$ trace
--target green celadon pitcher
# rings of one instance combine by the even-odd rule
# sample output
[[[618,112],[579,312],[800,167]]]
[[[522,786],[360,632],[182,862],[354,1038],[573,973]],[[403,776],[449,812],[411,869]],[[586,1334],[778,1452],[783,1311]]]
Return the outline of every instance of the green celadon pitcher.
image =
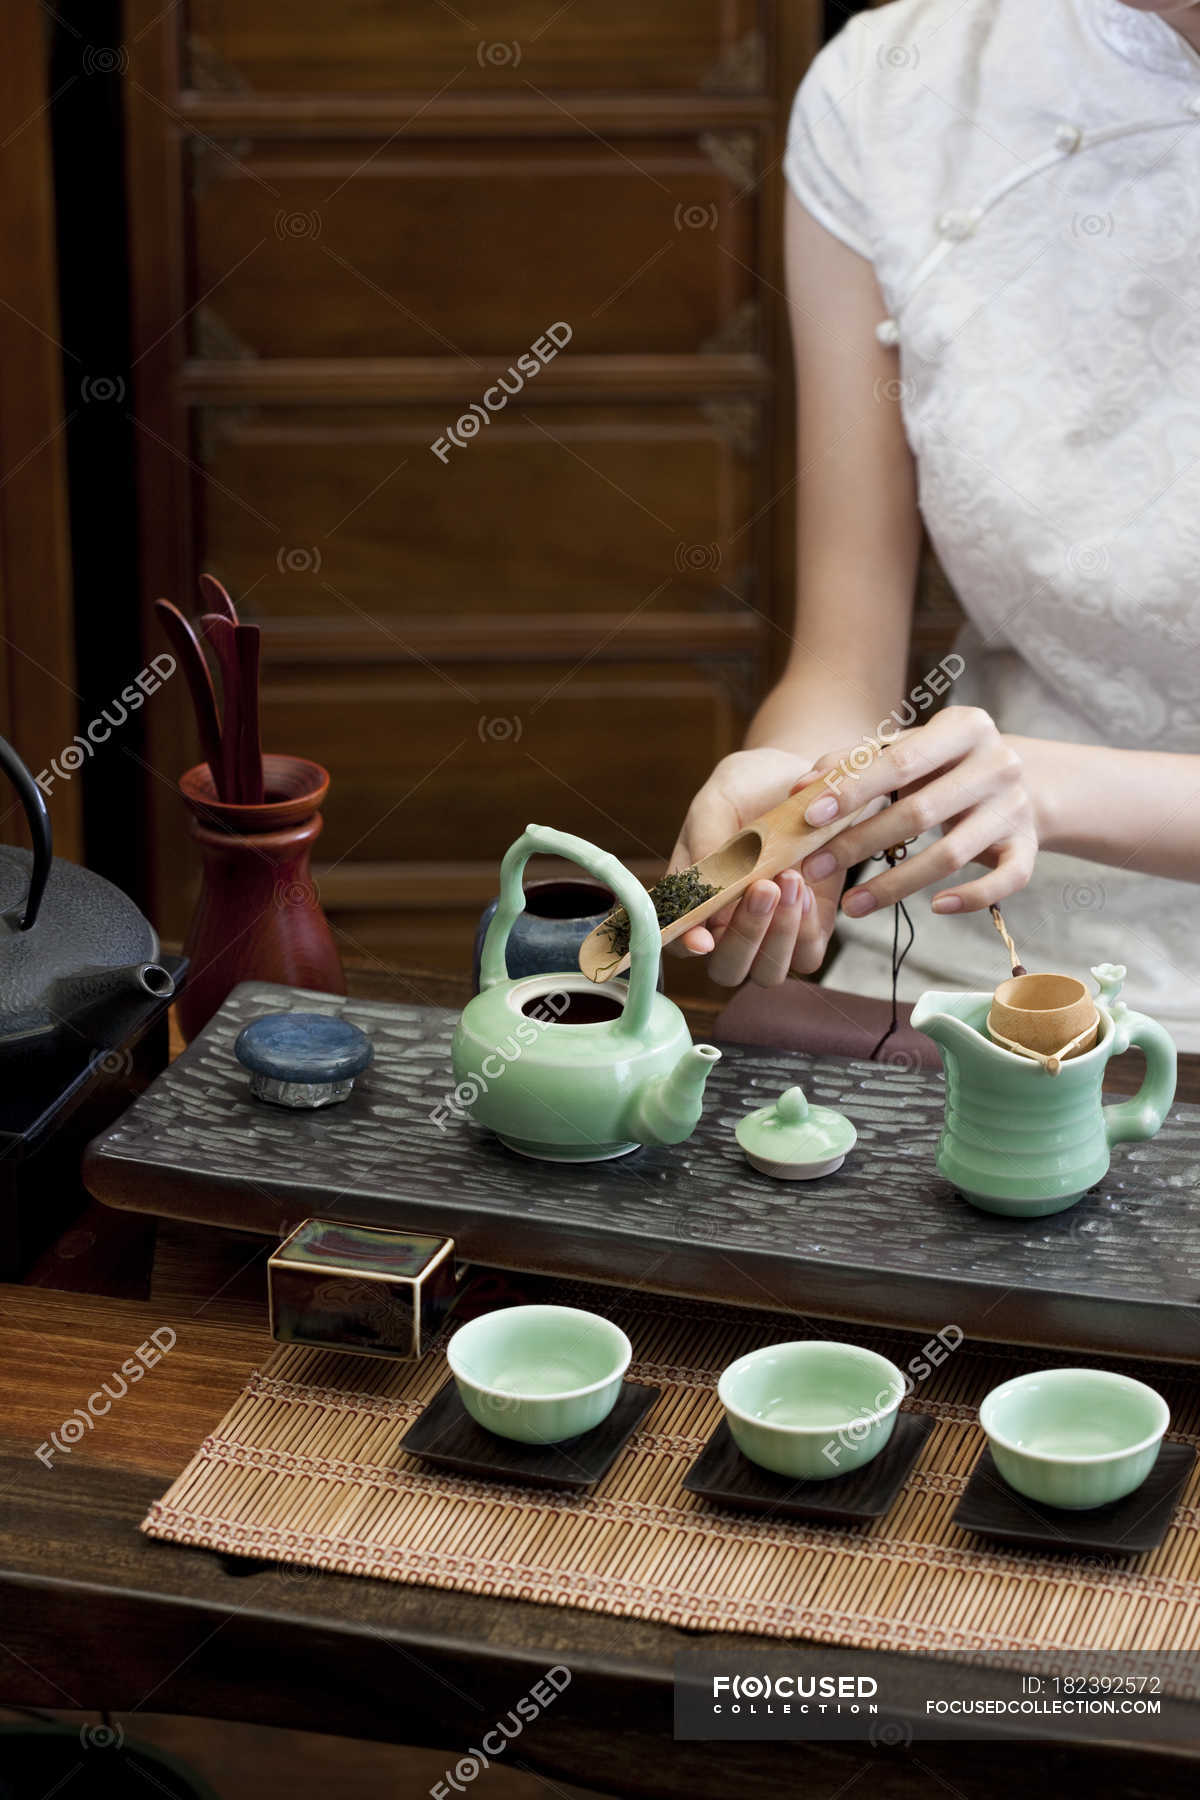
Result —
[[[985,1026],[993,995],[928,991],[915,1003],[910,1022],[938,1045],[946,1076],[945,1122],[936,1150],[937,1170],[975,1206],[988,1212],[1023,1218],[1050,1215],[1067,1209],[1106,1176],[1114,1143],[1152,1138],[1162,1125],[1175,1096],[1176,1048],[1166,1028],[1118,999],[1126,968],[1104,963],[1091,971],[1098,985],[1099,1036],[1091,1050],[1063,1061],[1057,1073],[992,1041]],[[1102,1105],[1102,1080],[1109,1059],[1134,1044],[1143,1048],[1147,1072],[1138,1094],[1123,1103]]]
[[[585,1162],[621,1156],[645,1144],[675,1144],[690,1136],[701,1115],[703,1088],[721,1052],[710,1044],[693,1046],[683,1014],[657,987],[661,950],[660,928],[650,895],[618,859],[578,837],[531,824],[509,849],[502,862],[500,900],[482,947],[479,993],[465,1007],[453,1037],[454,1109],[467,1111],[517,1152],[546,1161]],[[561,857],[578,864],[615,893],[629,916],[632,951],[629,978],[597,986],[577,969],[510,980],[505,955],[509,932],[524,906],[523,871],[534,854]]]

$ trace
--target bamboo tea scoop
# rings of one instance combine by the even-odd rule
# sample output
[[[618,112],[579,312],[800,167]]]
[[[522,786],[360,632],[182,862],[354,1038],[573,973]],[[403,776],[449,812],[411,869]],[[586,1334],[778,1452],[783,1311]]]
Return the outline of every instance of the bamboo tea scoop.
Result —
[[[707,899],[662,927],[661,940],[664,947],[734,902],[758,879],[769,879],[802,860],[872,810],[874,801],[822,826],[807,825],[803,814],[815,799],[830,791],[823,777],[759,817],[693,866],[700,882],[718,890]],[[594,982],[604,983],[627,969],[631,958],[628,953],[616,958],[607,920],[590,932],[580,947],[578,968]]]

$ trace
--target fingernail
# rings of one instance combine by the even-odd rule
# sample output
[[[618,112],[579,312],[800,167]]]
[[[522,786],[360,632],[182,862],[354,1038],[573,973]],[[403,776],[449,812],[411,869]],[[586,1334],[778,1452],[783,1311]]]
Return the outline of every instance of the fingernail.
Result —
[[[837,797],[833,795],[826,795],[812,803],[805,812],[806,822],[815,826],[830,822],[837,816],[839,805]]]
[[[953,894],[936,897],[932,903],[931,910],[936,913],[943,914],[956,913],[963,910],[963,902],[960,896]]]
[[[806,918],[811,910],[814,902],[814,895],[812,889],[806,885],[803,890],[802,897],[802,908],[801,915],[802,919]]]
[[[802,866],[804,877],[809,880],[819,880],[833,873],[837,865],[837,856],[832,852],[825,849],[806,859]]]
[[[773,887],[761,883],[751,888],[748,897],[748,908],[752,914],[763,916],[772,912],[776,904],[776,892]]]
[[[852,917],[862,917],[875,910],[878,904],[876,897],[865,890],[855,890],[844,899],[843,906],[844,913]]]
[[[788,870],[775,877],[781,894],[780,905],[783,907],[792,907],[796,904],[800,890],[800,876],[795,870]]]

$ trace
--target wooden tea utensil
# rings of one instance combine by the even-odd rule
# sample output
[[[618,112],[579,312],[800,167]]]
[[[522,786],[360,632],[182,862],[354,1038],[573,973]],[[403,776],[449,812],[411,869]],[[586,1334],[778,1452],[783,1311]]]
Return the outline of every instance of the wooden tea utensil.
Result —
[[[202,750],[220,799],[227,800],[232,797],[225,787],[220,723],[212,677],[203,649],[189,621],[173,603],[163,597],[155,600],[155,612],[184,672],[193,706]]]
[[[1047,973],[1031,974],[1019,960],[1018,952],[997,904],[988,907],[992,920],[1008,952],[1012,975],[995,988],[987,1019],[988,1036],[1002,1047],[1038,1063],[1051,1075],[1057,1075],[1066,1059],[1093,1046],[1099,1031],[1099,1016],[1092,998],[1078,978]]]
[[[699,881],[718,890],[712,896],[662,927],[661,942],[665,946],[738,899],[755,880],[772,877],[803,859],[871,811],[874,801],[845,816],[818,827],[806,824],[803,814],[815,799],[830,791],[824,776],[759,817],[693,866]],[[590,932],[580,947],[578,968],[594,982],[606,982],[629,967],[629,954],[616,958],[606,920]]]
[[[238,625],[239,621],[235,605],[227,590],[217,577],[205,572],[200,574],[198,579],[201,592],[211,614],[224,616],[232,625]]]
[[[1012,977],[1024,976],[1028,971],[1019,959],[1015,944],[1008,930],[998,905],[993,903],[988,909],[993,923],[1009,954]]]
[[[222,692],[222,719],[220,737],[220,761],[222,773],[218,784],[226,800],[233,803],[243,803],[238,749],[242,715],[239,660],[237,646],[237,629],[224,613],[207,613],[201,616],[200,624],[206,639],[212,646],[221,672]]]
[[[1078,1051],[1090,1048],[1097,1034],[1097,1025],[1092,1023],[1079,1032],[1073,1039],[1053,1052],[1048,1054],[1001,1035],[993,1026],[989,1025],[988,1034],[992,1040],[1013,1052],[1041,1064],[1050,1075],[1058,1075],[1063,1062]]]
[[[1004,1047],[1041,1063],[1048,1073],[1056,1075],[1065,1059],[1091,1047],[1097,1037],[1100,1021],[1095,1002],[1083,982],[1069,975],[1027,972],[1001,983],[994,991],[986,1022],[989,1037]]]
[[[260,805],[264,798],[263,771],[260,730],[259,684],[261,633],[258,624],[238,624],[234,630],[239,677],[240,721],[236,751],[241,802],[245,804]]]

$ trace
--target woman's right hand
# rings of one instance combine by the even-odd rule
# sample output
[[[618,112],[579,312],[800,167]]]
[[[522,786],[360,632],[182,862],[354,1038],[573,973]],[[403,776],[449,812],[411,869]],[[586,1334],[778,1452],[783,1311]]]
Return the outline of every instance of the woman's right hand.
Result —
[[[781,984],[791,973],[810,974],[820,966],[836,919],[844,872],[809,885],[793,867],[771,880],[755,881],[733,908],[726,909],[684,934],[671,948],[683,953],[709,956],[708,973],[719,985],[736,986],[748,978],[763,987]],[[737,751],[722,759],[691,804],[669,864],[671,871],[691,866],[788,795],[818,778],[806,760],[794,753],[765,747]]]

